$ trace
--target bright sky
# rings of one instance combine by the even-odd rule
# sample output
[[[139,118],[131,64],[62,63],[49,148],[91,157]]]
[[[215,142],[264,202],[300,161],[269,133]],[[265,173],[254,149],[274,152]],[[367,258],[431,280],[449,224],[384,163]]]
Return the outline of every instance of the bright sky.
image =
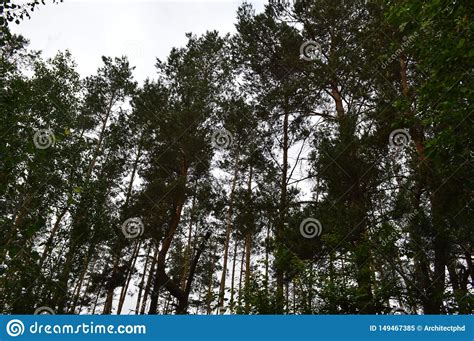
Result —
[[[184,33],[190,32],[200,35],[209,30],[217,30],[222,34],[235,31],[236,11],[242,0],[119,0],[64,0],[63,3],[53,4],[48,0],[45,6],[41,5],[31,14],[32,19],[22,21],[20,25],[11,24],[12,31],[23,35],[31,41],[30,48],[37,50],[42,50],[45,57],[51,57],[59,50],[69,49],[77,63],[80,74],[86,76],[94,73],[100,64],[102,55],[114,57],[124,55],[128,56],[132,64],[136,66],[135,77],[139,82],[148,77],[154,78],[155,72],[154,66],[156,58],[165,59],[171,48],[185,45],[187,40]],[[262,10],[265,0],[250,0],[257,10]]]

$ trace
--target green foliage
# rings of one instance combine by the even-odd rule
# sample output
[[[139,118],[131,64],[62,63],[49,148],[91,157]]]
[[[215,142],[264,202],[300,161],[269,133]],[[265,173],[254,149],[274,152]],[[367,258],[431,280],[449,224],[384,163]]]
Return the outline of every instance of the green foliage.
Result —
[[[3,29],[0,63],[0,191],[0,304],[2,313],[32,313],[37,306],[49,306],[59,313],[121,313],[132,299],[140,313],[182,313],[297,314],[386,314],[395,312],[448,314],[472,312],[473,184],[473,90],[472,7],[468,1],[336,1],[318,0],[268,6],[259,14],[246,2],[237,11],[236,34],[221,36],[215,30],[198,36],[188,33],[186,46],[173,48],[166,60],[156,60],[157,78],[138,84],[133,78],[133,68],[127,58],[103,57],[96,74],[82,78],[70,52],[64,51],[45,61],[39,53],[28,50],[26,38],[11,34],[7,24]],[[28,17],[40,2],[19,6],[3,0],[2,8],[9,23]],[[391,135],[400,130],[407,141],[398,147]],[[126,224],[131,218],[138,230],[132,238]],[[309,217],[318,230],[305,230],[303,224]],[[316,51],[302,51],[310,42]]]

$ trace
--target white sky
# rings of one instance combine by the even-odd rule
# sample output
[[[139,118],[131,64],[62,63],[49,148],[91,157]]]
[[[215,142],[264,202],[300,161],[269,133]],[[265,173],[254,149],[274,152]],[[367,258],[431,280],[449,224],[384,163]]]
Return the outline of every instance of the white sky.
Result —
[[[40,5],[31,15],[31,19],[22,21],[20,25],[12,24],[10,29],[15,33],[20,33],[30,40],[30,48],[43,51],[44,57],[51,57],[59,50],[69,49],[78,65],[78,71],[83,76],[93,74],[100,65],[102,55],[113,57],[127,55],[132,65],[136,66],[135,77],[140,82],[148,77],[155,78],[154,66],[157,57],[164,61],[172,47],[184,46],[187,40],[184,33],[190,32],[199,35],[209,30],[216,30],[223,34],[235,31],[236,11],[242,0],[125,0],[64,0],[63,3],[53,4],[48,0],[44,6]],[[255,8],[261,11],[265,0],[251,0]]]

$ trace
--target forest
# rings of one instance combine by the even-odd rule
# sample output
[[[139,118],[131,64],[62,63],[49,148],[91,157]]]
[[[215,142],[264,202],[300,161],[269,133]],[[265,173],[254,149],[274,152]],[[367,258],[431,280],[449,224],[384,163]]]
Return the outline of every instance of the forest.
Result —
[[[63,6],[62,2],[27,1],[19,5],[0,0],[0,102],[0,314],[471,314],[474,310],[474,213],[473,20],[472,0],[270,0],[260,12],[248,1],[241,2],[235,16],[235,32],[223,34],[213,30],[201,35],[186,33],[187,45],[173,47],[165,60],[156,59],[155,73],[143,82],[134,80],[134,61],[124,56],[104,56],[95,74],[82,77],[72,54],[67,49],[48,59],[29,47],[28,38],[11,32],[13,27],[40,13],[34,9],[44,6]]]

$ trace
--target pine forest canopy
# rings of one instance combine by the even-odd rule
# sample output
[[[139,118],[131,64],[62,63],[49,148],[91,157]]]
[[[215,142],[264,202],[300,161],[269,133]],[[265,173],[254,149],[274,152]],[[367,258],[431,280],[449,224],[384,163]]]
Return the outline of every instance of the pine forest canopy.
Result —
[[[28,49],[28,40],[9,29],[36,14],[37,6],[62,6],[61,1],[13,3],[1,0],[0,111],[1,118],[0,171],[0,312],[4,314],[54,313],[59,314],[463,314],[474,312],[474,213],[473,20],[472,1],[409,0],[401,1],[324,0],[270,1],[260,13],[244,1],[236,13],[235,32],[223,35],[211,30],[202,35],[187,34],[187,45],[173,48],[165,60],[156,59],[156,77],[140,83],[134,80],[132,62],[126,57],[104,57],[95,74],[82,78],[69,50],[60,52],[46,60],[40,52]]]

